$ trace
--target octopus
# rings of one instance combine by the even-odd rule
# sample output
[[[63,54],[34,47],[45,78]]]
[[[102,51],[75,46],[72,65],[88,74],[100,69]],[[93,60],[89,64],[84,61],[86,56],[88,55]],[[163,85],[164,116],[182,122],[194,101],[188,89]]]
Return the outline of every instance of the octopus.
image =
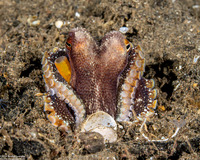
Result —
[[[55,126],[58,127],[68,133],[73,132],[96,132],[102,135],[106,142],[115,142],[117,139],[117,123],[132,123],[136,121],[143,121],[154,114],[156,107],[156,89],[154,89],[154,81],[143,78],[143,74],[145,69],[145,59],[140,46],[135,46],[125,38],[123,34],[117,31],[112,31],[108,33],[99,41],[95,41],[85,29],[81,28],[75,28],[68,33],[68,37],[66,41],[66,49],[54,48],[51,53],[45,52],[42,61],[42,67],[45,84],[46,93],[44,97],[44,109],[50,122]]]

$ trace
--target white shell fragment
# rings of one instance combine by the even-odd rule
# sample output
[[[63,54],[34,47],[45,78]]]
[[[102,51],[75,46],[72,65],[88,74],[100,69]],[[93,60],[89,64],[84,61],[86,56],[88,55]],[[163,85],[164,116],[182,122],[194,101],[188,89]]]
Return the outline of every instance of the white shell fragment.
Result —
[[[76,11],[75,16],[79,18],[80,17],[80,13],[77,12]]]
[[[63,21],[59,20],[55,22],[55,25],[59,30],[63,25],[64,24]]]
[[[118,30],[122,33],[125,34],[129,29],[126,27],[122,27]]]
[[[200,57],[200,56],[194,56],[193,60],[193,64],[197,64],[198,60]]]
[[[28,20],[27,18],[27,23],[31,26],[36,26],[40,25],[40,20],[36,19],[39,17],[35,16],[29,16]]]
[[[192,7],[193,9],[197,9],[200,8],[200,5],[193,5]]]
[[[104,137],[104,142],[108,142],[112,143],[116,141],[117,139],[117,124],[112,116],[111,116],[105,112],[101,111],[97,111],[99,112],[94,113],[87,117],[87,118],[83,124],[82,124],[81,128],[81,132],[96,132],[100,134]]]

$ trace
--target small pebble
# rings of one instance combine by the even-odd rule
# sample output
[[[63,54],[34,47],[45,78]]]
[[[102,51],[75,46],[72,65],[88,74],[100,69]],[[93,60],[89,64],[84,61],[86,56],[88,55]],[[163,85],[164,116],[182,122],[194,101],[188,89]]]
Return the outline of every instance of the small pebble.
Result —
[[[77,12],[76,11],[75,16],[79,18],[80,17],[80,13]]]
[[[63,25],[64,24],[63,21],[59,20],[55,22],[55,25],[59,30]]]
[[[165,107],[160,105],[159,107],[158,105],[158,110],[163,111],[167,110],[166,109]]]
[[[40,25],[40,20],[37,20],[37,16],[29,16],[28,20],[27,18],[27,23],[31,26],[36,26]]]
[[[81,148],[83,148],[88,151],[88,152],[93,154],[94,153],[99,152],[103,150],[105,146],[104,143],[104,139],[102,135],[96,132],[81,132],[78,138],[79,143],[81,144]]]
[[[200,57],[200,56],[194,56],[193,60],[193,64],[197,64],[197,62]]]
[[[193,83],[193,88],[196,88],[198,85],[198,83]]]
[[[122,27],[118,30],[122,33],[125,34],[129,29],[126,27]]]
[[[193,9],[197,9],[200,8],[200,5],[193,5],[192,7]]]
[[[40,20],[37,20],[32,22],[32,26],[36,26],[40,25]]]

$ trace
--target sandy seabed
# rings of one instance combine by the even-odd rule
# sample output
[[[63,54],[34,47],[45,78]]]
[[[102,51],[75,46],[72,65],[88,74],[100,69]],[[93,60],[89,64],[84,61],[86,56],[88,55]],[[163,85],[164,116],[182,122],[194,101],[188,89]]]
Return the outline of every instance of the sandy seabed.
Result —
[[[136,0],[91,1],[65,0],[56,1],[50,0],[25,1],[15,0],[9,0],[7,1],[0,1],[0,106],[0,159],[7,159],[11,158],[22,159],[139,159],[199,159],[200,155],[200,59],[200,26],[200,2],[197,0],[150,0],[152,1]],[[135,125],[130,127],[124,132],[119,131],[119,139],[116,143],[103,145],[99,145],[95,142],[90,142],[90,146],[78,144],[75,135],[67,135],[63,134],[47,120],[43,108],[43,98],[35,95],[38,93],[45,93],[44,84],[41,67],[42,52],[51,51],[55,47],[65,48],[65,33],[75,27],[84,27],[90,32],[92,36],[99,40],[109,31],[117,30],[125,25],[129,30],[125,35],[134,45],[140,45],[143,49],[146,60],[146,65],[144,77],[155,80],[155,87],[157,90],[158,108],[155,116],[151,118],[147,125],[148,132],[156,138],[168,137],[175,131],[177,122],[185,121],[185,125],[180,130],[176,137],[166,142],[160,142],[152,143],[144,139],[139,131],[139,126]],[[66,23],[59,29],[54,25],[58,19]]]

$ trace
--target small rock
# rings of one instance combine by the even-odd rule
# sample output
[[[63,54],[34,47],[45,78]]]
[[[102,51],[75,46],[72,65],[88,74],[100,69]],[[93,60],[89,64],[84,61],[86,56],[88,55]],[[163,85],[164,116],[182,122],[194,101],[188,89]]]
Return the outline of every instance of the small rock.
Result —
[[[193,64],[197,64],[198,60],[200,57],[200,56],[194,56],[193,60]]]
[[[59,20],[55,22],[55,25],[59,30],[63,25],[64,24],[63,21]]]
[[[78,140],[82,146],[87,152],[91,153],[95,153],[103,150],[105,146],[104,143],[104,139],[102,135],[96,132],[81,132],[78,138],[80,139]]]
[[[37,16],[29,16],[28,20],[27,18],[27,23],[31,26],[36,26],[40,25],[40,20],[37,19]]]
[[[200,8],[200,5],[193,5],[192,7],[193,9],[197,9]]]
[[[79,18],[80,17],[80,13],[77,12],[76,11],[75,16]]]

